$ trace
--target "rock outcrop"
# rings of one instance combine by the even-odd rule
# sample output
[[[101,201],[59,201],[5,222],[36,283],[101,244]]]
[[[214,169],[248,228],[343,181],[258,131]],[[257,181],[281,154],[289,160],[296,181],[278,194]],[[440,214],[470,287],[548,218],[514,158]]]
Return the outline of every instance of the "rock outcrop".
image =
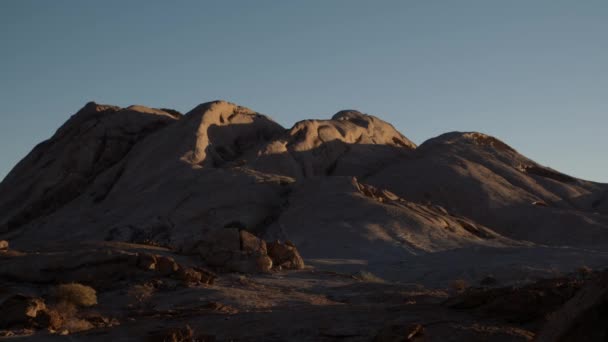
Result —
[[[605,185],[577,179],[540,165],[520,154],[514,149],[496,138],[480,133],[451,132],[429,140],[420,145],[410,157],[391,164],[364,179],[369,184],[392,191],[399,196],[420,203],[431,203],[442,206],[453,213],[464,216],[492,229],[498,233],[515,239],[550,245],[605,246],[608,221],[606,215],[594,215],[593,202],[605,188]],[[578,234],[572,234],[572,227],[577,227]],[[545,203],[548,208],[531,203]]]
[[[562,307],[548,316],[548,321],[543,328],[536,340],[540,342],[559,341],[559,342],[574,341],[586,341],[595,342],[606,341],[608,338],[608,328],[605,323],[608,319],[608,272],[603,272],[591,278],[579,292]]]
[[[250,167],[264,172],[278,173],[296,178],[301,178],[338,175],[347,176],[360,176],[375,171],[393,159],[402,157],[417,146],[400,133],[391,125],[373,116],[361,113],[357,111],[349,110],[340,112],[333,116],[331,120],[306,120],[297,123],[283,136],[269,142],[256,152],[255,158],[251,158]]]
[[[417,146],[388,123],[369,115],[352,110],[338,112],[330,120],[304,120],[287,130],[263,114],[222,100],[201,104],[183,116],[176,112],[136,106],[121,108],[90,103],[71,118],[53,137],[34,149],[0,185],[0,228],[16,250],[41,248],[47,240],[65,244],[76,241],[118,241],[159,246],[185,252],[193,250],[192,244],[228,227],[242,227],[264,239],[294,241],[303,257],[389,258],[475,246],[498,247],[538,244],[567,245],[598,248],[608,243],[608,217],[603,209],[608,186],[572,178],[531,161],[498,139],[481,133],[447,133]],[[230,249],[239,253],[265,255],[251,250]],[[339,249],[334,246],[334,238],[346,241]],[[269,260],[260,257],[258,262],[269,267]]]
[[[201,104],[184,115],[172,110],[133,106],[125,108],[89,103],[20,162],[0,185],[0,329],[0,335],[29,334],[34,328],[62,334],[100,327],[81,338],[107,340],[144,334],[161,327],[155,338],[217,338],[223,340],[291,339],[420,340],[424,339],[485,340],[531,340],[547,316],[550,320],[539,336],[543,340],[605,340],[606,277],[592,278],[594,266],[606,265],[608,241],[608,186],[574,178],[530,160],[499,139],[480,133],[449,132],[417,146],[391,125],[374,116],[352,110],[342,111],[327,120],[302,120],[287,130],[265,115],[223,100]],[[67,307],[59,314],[51,296],[45,311],[43,299],[55,285],[74,282],[95,286],[100,305],[94,309]],[[583,266],[581,276],[555,278],[557,273]],[[458,285],[459,295],[446,301],[448,284]],[[531,279],[549,275],[555,279],[530,283]],[[205,333],[197,334],[185,324],[193,323]],[[484,288],[468,288],[480,280]]]
[[[46,309],[46,306],[43,299],[19,294],[18,295],[14,295],[4,300],[0,305],[0,328],[8,328],[16,326],[27,327],[32,325],[34,320],[38,314]]]
[[[295,245],[290,241],[286,241],[282,244],[279,240],[267,243],[267,249],[269,257],[272,259],[274,267],[284,269],[303,269],[305,265],[303,259],[300,255]]]
[[[106,171],[122,161],[134,144],[153,132],[177,120],[175,116],[163,111],[139,106],[124,108],[102,105],[90,102],[67,121],[55,134],[52,138],[40,144],[9,173],[0,185],[0,211],[4,212],[0,219],[0,232],[6,232],[24,225],[32,221],[54,212],[81,194]],[[101,200],[106,193],[99,193],[96,199]]]
[[[245,273],[250,273],[269,272],[273,267],[272,259],[268,256],[266,248],[266,243],[246,231],[235,228],[226,228],[219,230],[213,231],[200,242],[197,247],[203,261],[208,265],[222,270]]]

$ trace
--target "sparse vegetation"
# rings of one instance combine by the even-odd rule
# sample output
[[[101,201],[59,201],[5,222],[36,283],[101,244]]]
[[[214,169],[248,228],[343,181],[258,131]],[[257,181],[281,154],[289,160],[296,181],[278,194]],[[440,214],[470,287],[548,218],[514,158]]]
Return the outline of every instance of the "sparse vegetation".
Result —
[[[80,318],[78,315],[78,309],[74,303],[64,301],[60,301],[48,308],[47,311],[49,322],[48,326],[52,330],[61,332],[66,331],[69,333],[77,332],[87,330],[93,328],[93,325],[89,322]]]
[[[589,267],[585,265],[583,265],[577,269],[577,273],[578,273],[580,277],[585,278],[589,277],[593,272],[593,270]]]
[[[356,279],[364,282],[381,283],[385,282],[386,281],[370,272],[366,271],[359,271],[352,276]]]
[[[466,280],[462,279],[456,279],[450,283],[450,289],[458,293],[461,293],[465,291],[469,286],[468,282]]]
[[[78,307],[87,307],[92,306],[97,304],[96,290],[89,286],[84,285],[77,283],[71,283],[69,284],[61,284],[54,288],[51,294],[58,303],[69,303],[74,305]]]
[[[128,292],[128,295],[134,299],[138,304],[142,304],[150,298],[151,298],[155,290],[153,285],[149,284],[139,284],[131,287]]]

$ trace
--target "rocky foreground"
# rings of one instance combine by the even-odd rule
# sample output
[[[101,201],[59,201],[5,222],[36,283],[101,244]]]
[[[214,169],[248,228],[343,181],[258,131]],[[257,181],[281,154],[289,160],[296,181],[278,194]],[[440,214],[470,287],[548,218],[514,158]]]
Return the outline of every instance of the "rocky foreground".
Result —
[[[218,101],[200,105],[184,115],[172,110],[133,106],[126,108],[89,103],[65,123],[51,138],[35,147],[0,184],[0,258],[0,332],[7,338],[54,340],[282,341],[286,340],[469,341],[480,340],[604,341],[607,336],[608,281],[603,270],[608,264],[608,186],[571,177],[531,161],[497,138],[479,133],[447,133],[417,146],[391,125],[375,117],[350,110],[337,113],[329,120],[305,120],[286,130],[266,116],[230,103]]]

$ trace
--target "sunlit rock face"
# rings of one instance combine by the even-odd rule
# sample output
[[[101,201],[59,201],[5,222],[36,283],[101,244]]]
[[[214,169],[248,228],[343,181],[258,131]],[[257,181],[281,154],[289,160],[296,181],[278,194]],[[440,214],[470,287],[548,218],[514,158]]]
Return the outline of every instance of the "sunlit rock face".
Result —
[[[36,147],[0,184],[0,227],[16,246],[32,246],[50,241],[104,240],[153,243],[186,251],[210,232],[236,225],[261,237],[294,241],[303,256],[385,258],[474,246],[518,246],[532,243],[556,245],[599,246],[608,242],[605,208],[606,186],[573,178],[533,162],[500,140],[481,133],[446,133],[417,146],[390,124],[374,116],[351,110],[340,111],[328,120],[302,120],[287,130],[265,115],[223,100],[201,104],[184,115],[174,111],[135,106],[124,108],[89,103],[62,126],[53,137]],[[347,241],[348,248],[332,249],[335,239]]]

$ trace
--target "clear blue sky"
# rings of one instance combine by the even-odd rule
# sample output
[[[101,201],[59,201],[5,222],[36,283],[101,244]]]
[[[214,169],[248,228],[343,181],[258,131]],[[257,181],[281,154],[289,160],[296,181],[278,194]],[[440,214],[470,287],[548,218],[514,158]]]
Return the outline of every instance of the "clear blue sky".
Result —
[[[542,1],[279,1],[52,1],[2,0],[0,4],[0,179],[37,143],[49,137],[72,114],[90,100],[123,106],[134,104],[174,108],[185,112],[202,102],[223,98],[269,115],[286,127],[303,118],[327,118],[340,109],[352,108],[380,116],[417,143],[447,131],[480,131],[499,137],[529,157],[574,176],[608,183],[608,1]]]

